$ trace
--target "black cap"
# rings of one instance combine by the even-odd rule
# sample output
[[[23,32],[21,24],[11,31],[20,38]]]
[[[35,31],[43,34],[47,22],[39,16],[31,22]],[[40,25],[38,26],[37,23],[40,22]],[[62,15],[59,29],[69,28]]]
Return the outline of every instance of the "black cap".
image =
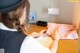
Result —
[[[0,13],[6,13],[11,11],[15,9],[25,1],[23,0],[0,0]]]

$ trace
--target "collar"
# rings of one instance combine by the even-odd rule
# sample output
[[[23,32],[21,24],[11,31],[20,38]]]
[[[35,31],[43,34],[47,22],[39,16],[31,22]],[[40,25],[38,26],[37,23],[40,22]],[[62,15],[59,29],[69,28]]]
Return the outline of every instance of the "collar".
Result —
[[[4,30],[13,31],[18,31],[15,29],[11,29],[7,27],[2,23],[0,23],[0,29]]]

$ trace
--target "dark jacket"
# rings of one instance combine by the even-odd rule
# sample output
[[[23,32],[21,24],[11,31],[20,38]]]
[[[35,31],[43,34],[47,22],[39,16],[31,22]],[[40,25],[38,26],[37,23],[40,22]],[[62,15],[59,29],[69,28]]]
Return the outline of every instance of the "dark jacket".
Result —
[[[4,49],[5,51],[5,53],[20,53],[20,48],[22,43],[26,36],[21,32],[14,31],[10,31],[2,30],[0,28],[0,49]]]

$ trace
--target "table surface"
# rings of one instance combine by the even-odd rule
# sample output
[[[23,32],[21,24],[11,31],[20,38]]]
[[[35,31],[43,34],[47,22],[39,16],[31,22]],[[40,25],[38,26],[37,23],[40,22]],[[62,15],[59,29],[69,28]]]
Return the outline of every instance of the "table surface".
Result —
[[[78,53],[78,40],[60,40],[59,43],[58,49],[57,53]],[[28,34],[29,34],[33,32],[39,32],[44,29],[47,29],[47,27],[40,26],[34,25],[30,25],[29,31],[25,33]]]

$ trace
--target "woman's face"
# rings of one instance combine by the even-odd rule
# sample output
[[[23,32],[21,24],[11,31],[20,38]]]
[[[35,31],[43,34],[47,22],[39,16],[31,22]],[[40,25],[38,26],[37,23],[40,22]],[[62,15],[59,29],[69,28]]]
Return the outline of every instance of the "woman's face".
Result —
[[[27,17],[26,6],[23,11],[22,15],[19,19],[20,23],[20,25],[22,25],[26,24],[27,20]]]
[[[26,6],[23,11],[22,15],[19,19],[20,25],[20,27],[22,27],[25,29],[23,30],[27,30],[28,20],[28,15],[26,11]]]
[[[17,27],[16,22],[15,25],[18,30],[22,27],[23,25],[23,27],[28,24],[28,19],[26,18],[28,18],[26,10],[26,6],[23,10],[23,11],[20,18],[18,20],[19,22]],[[18,28],[19,28],[19,29],[18,29]]]
[[[26,7],[23,8],[23,9],[17,12],[16,15],[17,15],[19,16],[14,16],[15,14],[14,12],[9,13],[9,16],[8,14],[4,14],[2,15],[3,19],[2,17],[2,23],[8,27],[9,28],[14,28],[18,30],[21,30],[21,26],[23,26],[27,24],[28,20],[27,11],[26,12]]]

